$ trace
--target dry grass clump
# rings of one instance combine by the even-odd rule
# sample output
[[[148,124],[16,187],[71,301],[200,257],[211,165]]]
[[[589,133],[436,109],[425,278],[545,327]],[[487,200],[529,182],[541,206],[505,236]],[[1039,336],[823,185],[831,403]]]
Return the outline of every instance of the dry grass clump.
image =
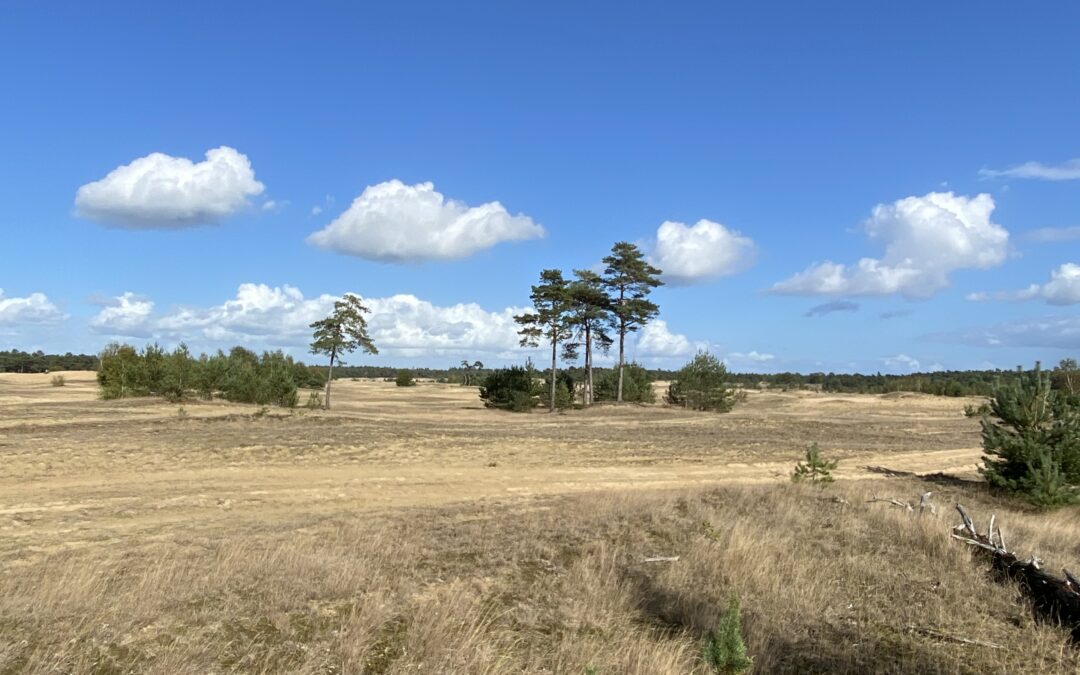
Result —
[[[258,526],[225,527],[215,535],[106,543],[8,564],[0,581],[0,672],[173,673],[505,673],[510,672],[705,673],[698,647],[734,593],[742,600],[746,641],[758,672],[1077,673],[1080,661],[1059,628],[1035,625],[1014,588],[992,582],[967,548],[949,539],[950,502],[960,497],[978,518],[994,508],[1015,549],[1038,553],[1053,568],[1080,560],[1080,513],[1075,509],[1045,516],[992,504],[965,487],[938,487],[941,516],[916,517],[886,505],[864,503],[872,492],[906,497],[929,488],[921,481],[892,479],[835,485],[826,490],[791,485],[555,498],[540,502],[397,511],[371,519],[301,516]],[[970,646],[931,636],[936,633],[1001,644],[1001,649]],[[642,562],[653,556],[680,556],[676,562]]]

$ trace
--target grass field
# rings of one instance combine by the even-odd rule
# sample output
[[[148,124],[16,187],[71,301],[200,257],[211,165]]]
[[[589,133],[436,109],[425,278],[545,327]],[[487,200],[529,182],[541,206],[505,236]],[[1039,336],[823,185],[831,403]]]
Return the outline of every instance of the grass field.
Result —
[[[1058,628],[1035,625],[1013,588],[993,583],[969,550],[948,538],[954,500],[962,500],[978,519],[995,512],[1017,550],[1039,554],[1053,569],[1080,562],[1080,510],[1041,515],[993,498],[973,479],[980,454],[978,423],[961,415],[965,400],[912,395],[846,396],[806,393],[755,393],[731,415],[698,414],[656,406],[603,407],[557,415],[516,415],[482,409],[474,389],[432,384],[403,389],[384,382],[338,382],[332,411],[280,410],[215,402],[175,405],[156,400],[98,401],[91,373],[66,373],[66,387],[50,387],[48,375],[0,375],[0,672],[157,673],[291,672],[312,673],[705,673],[697,648],[734,591],[743,602],[745,631],[756,672],[1054,672],[1080,673],[1080,661]],[[791,467],[811,441],[842,461],[836,484],[823,490],[789,484]],[[875,495],[909,499],[933,489],[940,513],[917,518],[869,498]],[[945,472],[961,480],[899,477],[883,472]],[[649,556],[680,556],[676,562],[643,563]]]

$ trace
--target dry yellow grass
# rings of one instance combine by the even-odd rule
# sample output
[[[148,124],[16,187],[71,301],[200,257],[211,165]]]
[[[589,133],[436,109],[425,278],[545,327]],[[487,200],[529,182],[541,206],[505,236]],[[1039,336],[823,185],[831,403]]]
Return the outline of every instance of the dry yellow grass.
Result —
[[[1080,672],[1080,663],[1059,629],[1034,624],[1013,588],[992,583],[970,551],[948,538],[952,500],[963,499],[978,519],[995,510],[1013,545],[1059,567],[1080,561],[1080,511],[1043,516],[994,501],[977,486],[885,477],[862,466],[970,474],[979,454],[977,425],[960,414],[963,401],[919,397],[841,397],[807,394],[759,394],[727,417],[637,406],[557,415],[511,415],[481,409],[470,390],[427,384],[402,391],[391,383],[343,382],[335,393],[336,411],[253,416],[254,406],[185,404],[186,418],[159,401],[96,402],[88,374],[68,373],[66,387],[51,387],[46,376],[0,376],[0,557],[0,672],[585,673],[704,673],[697,646],[734,591],[743,600],[746,638],[758,672]],[[790,485],[786,476],[803,447],[814,440],[843,461],[842,481],[824,490]],[[941,516],[914,518],[888,505],[864,503],[872,494],[909,497],[934,488]],[[1001,644],[991,649],[950,642],[927,630]],[[677,563],[643,563],[651,555],[679,555]]]

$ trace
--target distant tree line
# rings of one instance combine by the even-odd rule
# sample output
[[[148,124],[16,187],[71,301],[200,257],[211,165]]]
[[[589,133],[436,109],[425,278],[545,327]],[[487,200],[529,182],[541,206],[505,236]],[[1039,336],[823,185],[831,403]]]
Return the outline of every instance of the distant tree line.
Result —
[[[160,396],[175,401],[197,398],[208,399],[219,397],[230,401],[294,407],[298,402],[298,388],[321,387],[325,382],[318,372],[280,351],[257,353],[242,347],[234,347],[227,353],[221,351],[194,357],[183,344],[168,352],[156,344],[150,344],[139,350],[131,345],[112,343],[101,352],[97,380],[102,398],[107,399],[144,396]]]
[[[35,373],[41,373],[58,370],[89,371],[98,370],[98,359],[96,355],[66,353],[62,355],[46,354],[40,350],[30,353],[17,350],[0,351],[0,372]]]

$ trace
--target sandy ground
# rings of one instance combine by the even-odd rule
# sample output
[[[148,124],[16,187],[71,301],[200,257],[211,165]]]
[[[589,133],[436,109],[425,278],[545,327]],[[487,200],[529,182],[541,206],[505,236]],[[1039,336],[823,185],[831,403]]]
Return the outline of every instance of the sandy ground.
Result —
[[[207,536],[274,521],[335,517],[348,512],[375,517],[379,511],[465,502],[500,502],[590,491],[785,481],[806,445],[817,441],[828,456],[841,458],[840,478],[877,477],[868,467],[917,472],[973,473],[980,456],[978,423],[961,414],[966,400],[907,394],[868,396],[805,393],[751,393],[747,402],[728,415],[700,414],[658,406],[604,406],[561,414],[513,414],[483,409],[474,389],[427,383],[404,389],[381,381],[336,382],[333,411],[284,410],[219,402],[176,405],[157,400],[98,401],[92,373],[65,373],[67,385],[52,388],[49,375],[0,375],[0,556],[7,565],[30,564],[51,552],[121,543],[128,547]]]

